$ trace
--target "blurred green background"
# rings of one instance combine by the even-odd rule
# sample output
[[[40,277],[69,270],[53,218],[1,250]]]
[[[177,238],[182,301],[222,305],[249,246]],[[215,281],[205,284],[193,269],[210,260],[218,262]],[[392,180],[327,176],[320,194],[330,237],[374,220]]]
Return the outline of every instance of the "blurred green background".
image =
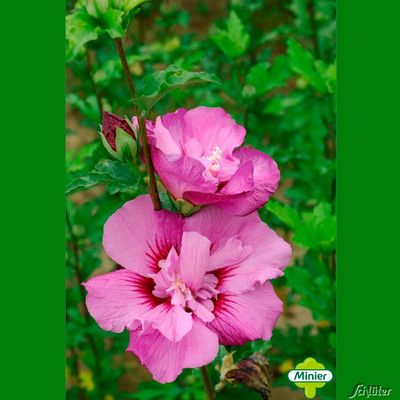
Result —
[[[147,1],[133,18],[124,41],[129,65],[138,93],[143,89],[145,76],[174,64],[184,70],[213,72],[221,81],[221,85],[207,84],[175,90],[155,106],[149,118],[183,106],[188,108],[202,105],[222,107],[247,129],[246,143],[271,155],[278,163],[282,176],[279,190],[260,213],[264,221],[293,245],[293,257],[284,277],[273,282],[285,308],[270,342],[258,341],[235,349],[234,362],[239,361],[256,351],[265,352],[273,371],[272,400],[304,399],[304,394],[287,379],[287,372],[307,357],[313,357],[335,372],[335,290],[336,286],[335,148],[336,55],[335,48],[335,0],[233,0],[229,1],[193,0]],[[99,186],[69,194],[67,202],[67,398],[105,400],[134,399],[142,400],[163,399],[195,400],[205,398],[199,371],[185,371],[174,383],[163,385],[155,383],[133,355],[125,352],[128,342],[128,335],[103,332],[87,313],[83,301],[85,294],[80,283],[95,275],[113,270],[115,266],[105,255],[101,245],[103,223],[108,217],[126,201],[146,190],[142,184],[128,185],[105,181]],[[101,121],[100,108],[122,115],[130,115],[132,107],[123,77],[121,65],[112,40],[102,35],[99,40],[90,42],[83,51],[67,63],[67,151],[66,155],[67,183],[77,176],[84,176],[109,157],[103,148],[96,132]],[[259,399],[259,395],[239,385],[226,384],[218,393],[217,399]],[[214,385],[220,381],[220,366],[227,349],[221,348],[220,354],[210,368]],[[335,381],[318,390],[319,399],[335,399]],[[67,14],[76,6],[75,2],[67,1]]]

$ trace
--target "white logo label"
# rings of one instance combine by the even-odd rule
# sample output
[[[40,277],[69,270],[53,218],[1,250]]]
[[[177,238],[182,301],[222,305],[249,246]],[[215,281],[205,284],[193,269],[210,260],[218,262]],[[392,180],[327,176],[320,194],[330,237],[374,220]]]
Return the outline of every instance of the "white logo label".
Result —
[[[323,369],[315,370],[304,370],[298,369],[296,370],[291,370],[288,375],[289,380],[293,382],[303,382],[307,383],[320,382],[328,382],[332,380],[332,373],[328,370]]]

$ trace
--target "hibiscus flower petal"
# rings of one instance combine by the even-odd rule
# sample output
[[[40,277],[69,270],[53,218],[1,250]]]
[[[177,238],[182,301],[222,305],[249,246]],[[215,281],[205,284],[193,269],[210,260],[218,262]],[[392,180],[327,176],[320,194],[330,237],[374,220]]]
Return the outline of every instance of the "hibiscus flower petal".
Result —
[[[103,244],[107,254],[116,262],[124,267],[144,276],[158,271],[158,261],[167,257],[169,250],[173,247],[179,248],[181,240],[183,221],[182,217],[168,211],[161,211],[155,212],[149,195],[144,195],[126,203],[109,218],[104,227]]]
[[[154,328],[159,330],[165,337],[171,341],[176,342],[180,341],[192,328],[193,325],[191,313],[186,312],[181,306],[176,306],[169,304],[161,304],[156,307],[144,315],[141,319],[144,325],[149,322]]]
[[[215,358],[218,352],[218,336],[208,328],[201,322],[193,319],[193,327],[191,331],[183,337],[181,341],[177,342],[173,342],[164,337],[159,331],[149,326],[144,331],[136,330],[130,332],[130,343],[127,350],[136,354],[139,358],[143,365],[147,367],[152,374],[154,379],[161,383],[165,383],[174,381],[184,368],[193,368],[200,367],[209,363]]]
[[[207,325],[218,335],[220,343],[224,345],[243,345],[244,343],[258,339],[269,340],[272,334],[272,330],[278,318],[282,311],[282,303],[275,293],[270,281],[258,286],[253,291],[238,295],[224,294],[219,296],[218,301],[216,302],[214,311],[215,319]]]
[[[236,172],[226,184],[219,192],[211,193],[205,193],[197,189],[193,191],[187,191],[183,194],[183,198],[193,204],[198,205],[214,204],[216,205],[220,202],[225,202],[229,200],[233,200],[238,199],[242,196],[244,192],[252,192],[254,188],[253,173],[254,168],[252,161],[247,162],[242,164]]]
[[[222,267],[237,266],[246,258],[252,253],[252,245],[244,246],[241,240],[237,236],[233,236],[224,243],[217,247],[210,257],[210,261],[208,271],[211,271]]]
[[[239,148],[234,151],[234,157],[238,158],[242,164],[251,161],[254,166],[253,180],[254,182],[254,189],[245,193],[241,196],[230,199],[228,198],[221,200],[216,206],[236,215],[245,215],[254,211],[263,206],[277,189],[280,178],[280,173],[276,163],[271,157],[264,153],[255,149],[247,148]]]
[[[185,126],[192,136],[197,138],[201,144],[206,154],[213,150],[215,147],[219,147],[224,153],[231,153],[234,149],[242,144],[246,133],[245,129],[234,121],[230,115],[220,108],[205,107],[201,106],[188,110],[184,116]]]
[[[168,156],[159,150],[153,147],[152,150],[152,158],[156,172],[160,177],[163,183],[175,199],[182,199],[184,191],[199,190],[203,192],[214,192],[216,189],[216,185],[204,177],[205,168],[200,161],[185,155],[177,157],[178,156]]]
[[[184,232],[182,238],[182,243],[180,257],[181,276],[187,286],[193,291],[199,289],[201,285],[209,264],[210,250],[211,243],[209,239],[196,232]]]
[[[242,217],[231,215],[215,207],[210,206],[185,219],[184,226],[184,231],[195,231],[209,238],[212,243],[211,258],[211,268],[219,268],[219,284],[217,289],[221,292],[242,293],[251,289],[257,283],[263,284],[266,280],[280,277],[283,273],[283,269],[288,265],[291,255],[291,247],[262,221],[257,212]],[[233,237],[241,241],[242,250],[246,252],[241,254],[239,245],[237,250],[232,250],[231,256],[224,248],[230,241],[234,241]],[[234,255],[238,257],[235,263]]]
[[[83,284],[88,292],[86,299],[86,304],[89,312],[101,328],[108,331],[121,332],[126,328],[131,327],[133,323],[145,313],[158,305],[157,299],[151,293],[153,285],[151,279],[142,276],[125,269],[121,269],[110,273],[95,277]]]
[[[155,146],[163,152],[164,154],[169,155],[173,154],[178,155],[182,153],[180,148],[172,136],[169,130],[164,127],[161,117],[157,117],[153,131],[155,133],[154,138],[155,136]]]

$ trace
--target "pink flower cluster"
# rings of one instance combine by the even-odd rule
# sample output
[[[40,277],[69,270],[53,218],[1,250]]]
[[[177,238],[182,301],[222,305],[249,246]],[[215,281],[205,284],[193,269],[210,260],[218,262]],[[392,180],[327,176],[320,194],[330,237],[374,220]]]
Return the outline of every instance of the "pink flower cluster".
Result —
[[[200,107],[189,111],[182,109],[158,118],[154,124],[149,123],[153,162],[160,179],[176,199],[184,199],[196,205],[208,205],[188,218],[165,210],[154,212],[149,195],[141,196],[127,203],[113,214],[105,224],[103,242],[106,252],[122,269],[89,280],[85,285],[88,293],[86,302],[89,312],[103,329],[115,332],[130,331],[130,341],[128,350],[136,354],[153,375],[154,379],[163,383],[175,380],[184,368],[194,368],[208,364],[216,357],[219,345],[240,345],[256,339],[269,339],[276,321],[282,310],[282,304],[273,289],[270,280],[281,276],[290,259],[291,247],[260,219],[256,209],[264,203],[278,186],[279,172],[274,161],[257,150],[241,148],[245,133],[223,110]]]

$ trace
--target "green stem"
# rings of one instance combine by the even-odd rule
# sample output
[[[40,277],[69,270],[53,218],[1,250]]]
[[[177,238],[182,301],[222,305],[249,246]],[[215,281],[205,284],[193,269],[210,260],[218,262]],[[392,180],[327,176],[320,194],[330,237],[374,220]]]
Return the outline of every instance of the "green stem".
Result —
[[[154,209],[158,211],[162,209],[162,207],[159,195],[155,176],[154,167],[152,162],[150,148],[148,142],[148,138],[145,119],[142,113],[135,104],[134,106],[134,114],[137,116],[139,128],[141,135],[141,140],[146,168],[149,176],[149,182],[148,186]],[[114,41],[121,61],[126,82],[132,99],[136,97],[136,93],[134,83],[130,72],[121,38],[116,38]]]
[[[215,393],[212,387],[209,377],[207,369],[207,366],[201,366],[200,369],[203,382],[204,385],[205,395],[206,400],[215,400]]]

